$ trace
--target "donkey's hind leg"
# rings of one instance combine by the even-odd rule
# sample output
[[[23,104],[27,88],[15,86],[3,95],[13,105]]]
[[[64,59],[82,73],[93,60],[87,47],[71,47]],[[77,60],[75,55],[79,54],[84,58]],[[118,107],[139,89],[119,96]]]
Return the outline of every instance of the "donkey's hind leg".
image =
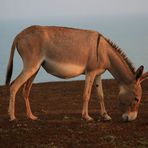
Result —
[[[104,96],[102,87],[102,83],[101,76],[96,76],[95,82],[96,84],[97,94],[99,98],[100,102],[101,112],[101,116],[102,116],[104,120],[111,120],[111,118],[107,113],[104,102]]]
[[[33,120],[36,120],[37,118],[38,117],[34,116],[31,110],[29,99],[29,96],[32,85],[32,83],[37,73],[37,72],[28,80],[27,81],[24,85],[23,90],[23,94],[26,106],[26,109],[27,117]]]
[[[13,82],[10,87],[10,94],[9,107],[8,112],[10,116],[10,120],[14,120],[16,119],[15,114],[15,100],[16,94],[21,86],[32,76],[38,71],[39,67],[37,65],[36,67],[30,68],[27,69],[22,71],[22,72]]]

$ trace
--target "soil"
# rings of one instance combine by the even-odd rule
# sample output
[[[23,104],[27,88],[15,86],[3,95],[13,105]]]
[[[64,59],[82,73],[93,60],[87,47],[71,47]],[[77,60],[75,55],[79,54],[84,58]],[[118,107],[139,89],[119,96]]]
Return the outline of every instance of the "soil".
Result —
[[[16,100],[16,115],[18,120],[10,123],[7,113],[9,97],[9,86],[0,86],[0,148],[35,148],[33,147],[42,148],[148,148],[148,81],[145,81],[142,86],[143,88],[143,95],[141,104],[139,109],[139,113],[137,118],[135,121],[123,123],[121,119],[121,114],[117,108],[117,96],[119,91],[118,86],[115,80],[104,80],[103,83],[105,98],[106,108],[110,116],[112,117],[112,121],[108,122],[102,120],[99,113],[100,108],[94,86],[92,90],[90,103],[89,106],[89,111],[90,115],[94,118],[93,122],[88,123],[81,119],[82,102],[82,98],[84,86],[84,81],[62,82],[42,83],[33,85],[30,96],[30,100],[33,113],[38,116],[39,119],[35,121],[26,118],[25,108],[25,104],[23,99],[21,90],[18,92]]]

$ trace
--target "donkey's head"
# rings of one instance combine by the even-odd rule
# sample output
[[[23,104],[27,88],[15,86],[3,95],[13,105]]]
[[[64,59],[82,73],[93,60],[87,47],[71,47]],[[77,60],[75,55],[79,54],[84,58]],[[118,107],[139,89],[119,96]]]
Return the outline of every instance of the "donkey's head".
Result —
[[[138,112],[139,105],[141,100],[142,94],[141,82],[147,78],[148,76],[148,72],[147,72],[143,74],[144,67],[142,66],[140,66],[136,72],[135,75],[134,82],[133,80],[132,84],[128,85],[121,85],[120,87],[119,98],[118,96],[119,100],[119,108],[123,113],[122,117],[123,121],[131,121],[136,119]]]

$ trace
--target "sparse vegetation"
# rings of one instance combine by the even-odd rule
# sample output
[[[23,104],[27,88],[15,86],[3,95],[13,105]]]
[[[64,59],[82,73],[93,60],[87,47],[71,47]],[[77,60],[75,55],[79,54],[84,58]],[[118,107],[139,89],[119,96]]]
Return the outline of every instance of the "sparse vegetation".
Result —
[[[24,101],[20,92],[18,94],[16,101],[16,113],[18,120],[14,122],[9,122],[7,113],[8,103],[8,87],[1,86],[0,89],[0,147],[3,148],[22,148],[20,147],[27,148],[147,148],[148,146],[148,96],[147,98],[148,90],[147,91],[148,85],[147,80],[143,85],[143,98],[138,117],[136,121],[132,122],[123,123],[120,119],[121,115],[118,111],[116,106],[117,104],[116,100],[118,89],[116,82],[112,80],[107,80],[109,81],[104,81],[104,87],[106,104],[108,112],[112,117],[112,122],[106,122],[101,119],[99,115],[98,98],[97,100],[95,89],[93,89],[91,97],[90,106],[89,110],[91,115],[95,119],[94,122],[87,123],[81,119],[82,99],[82,95],[84,82],[83,81],[60,83],[52,83],[38,84],[34,85],[31,94],[31,104],[34,114],[39,116],[39,120],[35,121],[32,121],[26,118],[25,112]]]

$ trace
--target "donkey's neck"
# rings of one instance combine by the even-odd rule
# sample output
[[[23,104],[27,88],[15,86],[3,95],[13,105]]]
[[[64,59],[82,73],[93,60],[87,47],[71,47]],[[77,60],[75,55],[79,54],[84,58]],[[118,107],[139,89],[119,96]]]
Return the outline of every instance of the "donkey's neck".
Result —
[[[110,66],[108,70],[110,71],[110,72],[114,77],[120,84],[131,84],[129,83],[133,82],[134,78],[134,74],[130,68],[127,62],[124,58],[117,50],[112,47],[110,48],[109,49],[109,56],[108,54],[110,61]]]

